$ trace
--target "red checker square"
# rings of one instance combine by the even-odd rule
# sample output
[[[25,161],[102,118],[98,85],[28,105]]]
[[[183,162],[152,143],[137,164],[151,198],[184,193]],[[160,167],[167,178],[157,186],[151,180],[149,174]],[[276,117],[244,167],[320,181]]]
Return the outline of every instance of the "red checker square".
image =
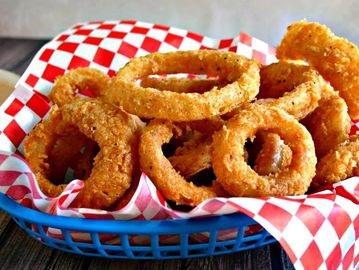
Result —
[[[192,32],[188,32],[187,35],[187,37],[197,41],[199,42],[203,42],[202,41],[204,37],[198,34]]]
[[[118,52],[119,53],[129,58],[133,58],[136,54],[138,50],[138,48],[124,41],[121,44],[119,49]]]
[[[273,47],[269,45],[268,46],[268,53],[272,55],[276,55],[276,49]]]
[[[116,25],[117,24],[102,24],[97,28],[100,29],[106,29],[110,30],[114,28]]]
[[[22,185],[14,185],[16,186],[12,186],[7,190],[6,195],[7,195],[15,200],[20,200],[24,198],[27,194],[31,193],[30,189],[26,186]]]
[[[145,37],[145,38],[141,46],[141,48],[151,53],[157,52],[159,50],[161,43],[160,41],[150,37]]]
[[[211,200],[211,201],[205,204],[202,208],[203,209],[208,212],[212,213],[216,213],[218,210],[222,208],[225,203],[221,201],[217,200]]]
[[[57,38],[57,41],[64,41],[70,36],[66,34],[64,35],[62,35]]]
[[[289,257],[293,264],[297,261],[297,258],[294,252],[290,246],[283,237],[282,239],[281,237],[280,241],[279,241],[282,247],[285,251],[288,256]]]
[[[355,135],[359,130],[358,124],[353,124],[351,127],[350,131],[350,135]]]
[[[23,130],[18,124],[15,120],[12,120],[4,130],[3,132],[9,139],[14,145],[16,147],[18,147],[24,138],[25,138],[26,134]]]
[[[219,48],[221,49],[222,48],[230,47],[231,43],[232,45],[233,39],[224,39],[226,40],[221,40],[218,47]]]
[[[271,220],[271,222],[278,230],[282,232],[289,222],[291,220],[292,216],[290,213],[276,205],[266,202],[261,209],[257,214],[269,220]]]
[[[99,47],[94,57],[93,62],[94,62],[103,66],[108,67],[110,66],[113,59],[115,55],[115,53],[108,50],[104,49],[100,47]]]
[[[71,60],[68,67],[69,71],[70,69],[74,69],[80,67],[88,67],[90,65],[90,61],[87,60],[81,57],[74,55]]]
[[[112,77],[116,75],[117,71],[110,69],[109,69],[107,73],[109,77]]]
[[[118,31],[111,31],[108,36],[109,38],[122,39],[127,35],[127,33]]]
[[[63,42],[63,43],[59,45],[57,49],[62,51],[71,52],[69,53],[74,53],[74,52],[77,48],[79,45],[79,43],[67,42]]]
[[[237,46],[233,46],[229,48],[228,51],[235,52],[237,51]]]
[[[350,249],[347,252],[344,257],[342,261],[342,264],[343,268],[341,269],[350,269],[350,267],[354,260],[354,249],[355,245],[352,245]]]
[[[26,80],[25,82],[32,87],[34,87],[38,81],[39,79],[38,77],[32,74],[30,74]]]
[[[326,265],[328,268],[329,269],[338,269],[341,262],[341,258],[342,256],[340,244],[338,243],[329,255],[325,260]]]
[[[83,35],[87,36],[94,30],[90,29],[80,29],[76,31],[72,34],[77,35]]]
[[[252,37],[249,35],[245,33],[240,33],[240,37],[239,35],[240,42],[248,46],[252,46]]]
[[[85,218],[98,219],[112,220],[115,218],[110,214],[104,214],[88,213],[81,213]]]
[[[161,205],[165,205],[165,200],[163,196],[158,189],[157,191],[156,189],[156,194],[158,198]]]
[[[99,45],[103,39],[98,37],[87,37],[83,42],[83,43],[95,45]]]
[[[325,220],[325,217],[314,207],[307,205],[302,204],[298,209],[295,215],[305,224],[308,229],[312,234],[314,236],[322,225]]]
[[[6,113],[11,116],[15,116],[23,107],[24,105],[21,101],[16,98],[15,98],[8,107],[5,111],[5,113]]]
[[[265,64],[266,62],[266,55],[263,53],[256,50],[253,50],[252,53],[252,58],[258,60],[261,64]]]
[[[51,107],[47,100],[46,100],[41,96],[38,94],[36,93],[28,100],[29,101],[25,104],[40,117],[44,117]]]
[[[181,36],[176,35],[171,33],[168,33],[164,41],[169,44],[170,44],[176,48],[178,49],[180,46],[184,38]]]
[[[48,62],[54,52],[54,50],[52,49],[45,49],[44,51],[39,58],[41,60],[45,62]]]
[[[208,46],[201,45],[200,48],[202,50],[214,50],[214,48],[206,47]]]
[[[137,21],[135,20],[122,20],[121,19],[120,24],[130,24],[134,25]]]
[[[152,28],[154,29],[165,30],[163,31],[167,31],[171,28],[169,26],[165,26],[156,24],[154,24]]]
[[[54,81],[56,77],[63,75],[65,72],[65,70],[59,67],[49,64],[48,64],[45,69],[42,75],[42,78],[51,82],[53,82]]]
[[[343,210],[335,204],[333,209],[332,211],[327,218],[333,226],[339,238],[340,239],[346,231],[352,222],[350,216]]]
[[[1,183],[2,186],[11,186],[17,179],[22,173],[17,171],[7,171],[3,170],[5,171],[0,171]]]
[[[33,200],[29,198],[25,198],[21,201],[21,205],[29,208],[32,208],[32,204]]]
[[[304,268],[305,269],[318,269],[319,267],[323,262],[323,258],[321,253],[315,241],[313,240],[304,253],[301,257],[300,260],[301,261]]]
[[[149,30],[148,28],[135,26],[130,32],[133,33],[143,34],[147,34]]]

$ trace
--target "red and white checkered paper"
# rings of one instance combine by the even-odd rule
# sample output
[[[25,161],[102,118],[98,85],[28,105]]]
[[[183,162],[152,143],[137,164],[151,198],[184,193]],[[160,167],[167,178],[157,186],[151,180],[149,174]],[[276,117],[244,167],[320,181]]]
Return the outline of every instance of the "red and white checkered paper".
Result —
[[[243,212],[255,220],[276,238],[288,254],[297,269],[354,269],[359,260],[359,177],[354,177],[339,183],[330,189],[306,196],[296,196],[257,198],[216,198],[205,201],[188,213],[172,210],[146,175],[141,176],[137,190],[130,202],[124,207],[111,212],[101,210],[68,208],[84,184],[81,180],[73,180],[58,198],[48,198],[40,191],[33,174],[22,157],[23,141],[27,134],[42,118],[46,117],[51,107],[47,97],[52,87],[55,77],[63,74],[68,70],[83,66],[95,67],[113,76],[130,58],[158,51],[165,52],[180,50],[207,49],[216,49],[233,51],[266,64],[276,61],[274,48],[250,35],[243,33],[234,38],[219,40],[213,39],[181,29],[154,24],[135,21],[104,21],[79,24],[67,30],[56,37],[39,51],[17,84],[16,89],[0,108],[0,191],[22,204],[51,214],[77,217],[111,219],[158,219],[204,217],[239,212]],[[219,234],[219,238],[223,240],[234,235],[232,231]],[[352,133],[356,133],[359,128],[358,120],[353,122]],[[62,237],[58,230],[47,231],[51,236]],[[136,243],[142,239],[131,239]],[[202,240],[207,238],[202,234]]]

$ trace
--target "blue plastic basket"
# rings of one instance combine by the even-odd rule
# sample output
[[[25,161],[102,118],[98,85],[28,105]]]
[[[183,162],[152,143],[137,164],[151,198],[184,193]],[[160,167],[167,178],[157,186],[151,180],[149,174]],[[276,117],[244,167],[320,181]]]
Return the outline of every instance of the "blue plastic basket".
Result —
[[[251,235],[245,233],[248,226],[258,225],[254,220],[243,214],[233,214],[206,218],[171,220],[153,220],[149,221],[139,220],[126,221],[90,219],[55,216],[30,209],[20,205],[0,192],[0,208],[10,214],[15,222],[32,237],[46,245],[60,250],[90,256],[97,256],[109,258],[144,259],[166,259],[189,258],[216,255],[229,253],[256,248],[276,241],[266,230],[262,229]],[[216,240],[219,230],[238,229],[235,239],[221,241]],[[209,241],[205,243],[191,243],[191,234],[209,232]],[[129,236],[139,235],[148,237],[149,245],[135,245],[130,243]],[[49,228],[55,228],[61,230],[64,239],[58,239],[47,236],[45,231]],[[115,245],[100,242],[100,234],[110,234],[119,240]],[[88,233],[90,241],[82,242],[75,241],[71,236],[72,232]],[[176,236],[180,241],[176,244],[163,244],[160,240],[162,236]]]

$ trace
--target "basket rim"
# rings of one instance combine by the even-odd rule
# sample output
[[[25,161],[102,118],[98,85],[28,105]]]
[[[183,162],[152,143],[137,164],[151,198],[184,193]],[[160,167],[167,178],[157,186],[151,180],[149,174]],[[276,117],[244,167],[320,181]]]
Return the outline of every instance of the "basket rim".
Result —
[[[258,225],[258,223],[248,216],[243,213],[235,213],[223,215],[185,219],[151,220],[117,220],[95,219],[76,217],[58,216],[38,211],[21,205],[6,195],[0,192],[0,208],[6,212],[14,218],[20,219],[28,223],[69,230],[87,232],[116,233],[139,234],[159,233],[162,234],[177,234],[183,232],[202,232],[216,230],[223,230],[241,226]]]

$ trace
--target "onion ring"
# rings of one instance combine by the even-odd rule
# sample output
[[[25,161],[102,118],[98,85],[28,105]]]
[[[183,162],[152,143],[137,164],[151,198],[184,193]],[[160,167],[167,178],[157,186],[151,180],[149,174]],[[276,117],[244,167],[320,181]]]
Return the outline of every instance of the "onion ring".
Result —
[[[294,195],[303,194],[306,192],[315,173],[316,158],[315,153],[314,144],[308,131],[293,117],[282,110],[270,106],[260,105],[250,105],[234,117],[230,119],[220,132],[216,132],[213,136],[213,145],[212,160],[214,171],[218,181],[228,193],[234,196],[261,196]],[[278,134],[290,148],[292,152],[292,159],[287,169],[283,170],[273,175],[265,176],[258,175],[244,160],[244,145],[247,139],[254,137],[259,130],[263,130],[269,132]]]
[[[231,110],[240,104],[252,100],[258,92],[259,86],[259,64],[255,61],[236,54],[232,52],[224,52],[209,50],[200,50],[198,51],[182,51],[166,53],[156,53],[145,56],[132,59],[122,68],[112,80],[112,85],[104,94],[105,100],[109,102],[122,107],[129,112],[145,118],[155,118],[166,119],[176,121],[188,121],[205,119],[216,115],[223,114]],[[152,88],[143,88],[136,83],[136,80],[150,75],[159,74],[173,74],[182,72],[197,74],[201,74],[205,73],[218,76],[221,80],[225,80],[231,83],[219,89],[215,87],[203,94],[195,93],[178,93],[167,91],[162,91]]]
[[[70,206],[75,207],[86,207],[100,209],[105,209],[109,207],[121,197],[129,187],[132,180],[133,170],[136,163],[137,155],[136,156],[138,131],[144,126],[137,116],[130,115],[118,108],[95,99],[80,99],[76,101],[65,105],[60,110],[56,110],[49,119],[44,121],[35,127],[24,144],[25,156],[28,161],[30,166],[35,173],[37,180],[41,189],[47,196],[54,197],[60,194],[65,186],[64,184],[57,186],[50,182],[47,178],[46,171],[49,167],[47,161],[48,154],[55,142],[58,135],[61,130],[67,130],[71,128],[76,128],[87,137],[97,142],[100,148],[100,152],[96,155],[93,169],[83,188]]]
[[[147,77],[141,80],[141,86],[144,88],[154,88],[163,91],[168,91],[180,93],[187,93],[194,92],[202,94],[210,90],[214,87],[224,86],[226,84],[215,78],[202,79],[200,78],[189,78],[167,77]]]
[[[277,134],[274,133],[260,132],[262,142],[262,147],[257,156],[255,160],[254,170],[261,175],[265,175],[274,174],[279,172],[285,168],[290,164],[292,158],[292,154],[290,149]]]
[[[302,121],[311,134],[315,145],[317,158],[320,159],[340,143],[346,141],[349,137],[351,122],[348,112],[348,108],[345,102],[333,88],[327,83],[323,88],[318,107]]]
[[[322,76],[331,83],[334,88],[339,91],[340,95],[346,102],[348,106],[350,115],[353,120],[359,118],[359,51],[356,45],[343,38],[336,37],[331,30],[325,26],[314,22],[309,22],[302,20],[289,26],[288,30],[277,49],[277,57],[280,59],[303,59],[307,60],[309,64],[319,71]]]
[[[141,136],[139,151],[141,168],[144,173],[148,175],[151,180],[166,199],[173,201],[178,205],[182,205],[195,206],[199,204],[203,201],[209,198],[218,197],[223,191],[215,180],[210,187],[204,186],[196,186],[191,182],[187,182],[173,167],[168,159],[164,156],[161,148],[164,143],[168,143],[172,136],[181,134],[182,130],[170,122],[162,120],[152,120],[145,128]]]
[[[54,86],[49,96],[53,103],[61,107],[66,104],[80,97],[75,95],[77,89],[85,90],[89,90],[97,96],[102,95],[106,90],[109,86],[110,80],[109,76],[98,69],[85,67],[86,68],[79,68],[72,70],[68,71],[65,75],[57,77],[54,83]]]
[[[349,139],[342,143],[338,145],[333,149],[328,152],[319,162],[317,166],[317,170],[315,178],[314,178],[311,186],[314,190],[322,186],[335,183],[348,178],[355,175],[358,175],[359,161],[359,135],[352,135]]]

